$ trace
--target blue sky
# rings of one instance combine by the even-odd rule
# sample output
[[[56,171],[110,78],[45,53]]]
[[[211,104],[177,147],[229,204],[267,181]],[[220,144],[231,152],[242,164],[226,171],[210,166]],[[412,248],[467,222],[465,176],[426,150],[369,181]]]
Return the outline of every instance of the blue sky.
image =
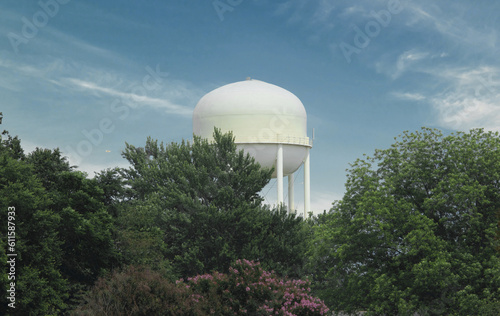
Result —
[[[329,208],[332,202],[342,197],[348,164],[375,150],[390,147],[396,136],[407,130],[413,131],[423,126],[439,128],[446,133],[478,127],[500,131],[500,61],[499,57],[500,1],[365,0],[355,1],[300,0],[110,1],[43,0],[39,1],[2,0],[0,6],[0,110],[4,115],[2,128],[21,138],[25,150],[29,152],[36,147],[60,148],[79,169],[90,173],[111,167],[128,165],[121,155],[125,142],[141,147],[148,136],[169,142],[192,138],[191,113],[202,95],[220,86],[250,77],[281,86],[299,97],[307,109],[309,136],[315,128],[314,147],[311,152],[312,209],[316,212]],[[296,206],[302,207],[302,168],[296,178]],[[263,191],[268,203],[275,201],[276,182],[272,181]]]

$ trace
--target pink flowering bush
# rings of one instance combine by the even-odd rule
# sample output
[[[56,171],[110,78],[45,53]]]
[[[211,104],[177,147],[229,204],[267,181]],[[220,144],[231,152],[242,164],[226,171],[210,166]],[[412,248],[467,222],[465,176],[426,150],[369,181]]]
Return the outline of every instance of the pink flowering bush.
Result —
[[[193,316],[205,315],[326,315],[328,309],[322,301],[310,295],[309,281],[295,280],[285,280],[278,278],[274,272],[265,272],[258,263],[246,260],[239,260],[230,269],[228,274],[214,273],[195,276],[186,280],[180,279],[174,284],[158,273],[147,268],[130,266],[122,271],[116,271],[106,278],[100,278],[93,288],[85,297],[85,302],[74,311],[73,315],[129,315],[133,316],[152,315]]]
[[[195,306],[206,314],[223,315],[317,315],[327,315],[328,309],[321,300],[310,295],[310,286],[309,281],[297,280],[284,280],[277,277],[274,272],[268,272],[263,270],[258,263],[246,260],[238,260],[230,269],[228,274],[215,273],[195,276],[186,280],[178,280],[177,285],[191,290],[193,294],[189,298],[191,306]]]

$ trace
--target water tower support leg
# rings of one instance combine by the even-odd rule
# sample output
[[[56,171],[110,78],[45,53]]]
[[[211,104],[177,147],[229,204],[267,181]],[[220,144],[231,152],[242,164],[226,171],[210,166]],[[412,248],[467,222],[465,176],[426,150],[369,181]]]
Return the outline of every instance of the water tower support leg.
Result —
[[[307,216],[310,211],[310,151],[308,147],[306,157],[304,163],[304,219],[308,217]]]
[[[288,203],[289,213],[296,213],[295,207],[294,204],[294,177],[293,173],[288,175]]]
[[[277,171],[277,184],[278,196],[277,195],[278,202],[277,200],[278,206],[279,206],[283,204],[283,148],[282,144],[278,144],[277,163],[277,167],[276,165]]]

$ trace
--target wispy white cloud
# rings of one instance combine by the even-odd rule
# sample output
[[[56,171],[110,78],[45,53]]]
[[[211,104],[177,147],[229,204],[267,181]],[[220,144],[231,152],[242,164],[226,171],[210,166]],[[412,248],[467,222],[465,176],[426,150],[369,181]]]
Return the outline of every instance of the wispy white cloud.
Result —
[[[294,24],[303,21],[305,17],[304,13],[306,5],[308,4],[308,0],[290,0],[285,2],[278,4],[275,14],[282,16],[284,15],[288,16],[287,21],[288,24]]]
[[[415,64],[419,61],[424,59],[429,56],[429,52],[423,52],[413,49],[414,50],[407,51],[400,55],[397,60],[395,72],[390,76],[394,79],[395,79],[405,72],[408,68]]]
[[[437,116],[437,123],[442,126],[450,129],[465,130],[473,128],[482,127],[488,130],[500,131],[500,68],[488,67],[483,66],[470,69],[449,69],[446,71],[436,72],[435,75],[440,77],[445,82],[449,83],[448,88],[441,92],[435,94],[430,99]]]
[[[414,89],[418,92],[392,92],[391,95],[397,99],[415,101],[425,101],[430,105],[435,119],[433,123],[444,128],[456,130],[467,130],[480,127],[490,130],[500,131],[500,67],[488,66],[473,66],[467,65],[461,66],[439,65],[432,66],[427,65],[412,69],[413,73],[429,77],[427,81]]]
[[[394,92],[392,96],[404,100],[427,101],[431,107],[435,119],[433,123],[441,127],[456,130],[467,130],[471,128],[482,127],[489,130],[500,130],[500,64],[496,61],[498,33],[486,20],[469,19],[467,4],[459,3],[451,5],[447,10],[443,10],[445,4],[430,4],[426,1],[408,3],[407,17],[404,27],[426,33],[431,37],[438,38],[444,44],[433,48],[427,45],[425,50],[415,48],[396,55],[389,50],[375,65],[377,72],[387,75],[392,79],[405,80],[416,75],[424,79],[410,92]],[[454,50],[445,50],[451,46]]]
[[[462,46],[469,46],[469,49],[493,48],[495,47],[498,39],[498,32],[494,29],[492,25],[489,26],[482,21],[472,21],[467,18],[470,15],[466,13],[471,9],[467,6],[474,6],[473,3],[457,5],[450,3],[442,3],[438,6],[434,1],[431,5],[428,1],[418,2],[413,1],[408,3],[408,10],[410,18],[406,22],[407,26],[419,28],[427,28],[432,31],[441,34],[445,38]]]
[[[86,64],[70,60],[65,60],[58,58],[39,58],[24,62],[14,59],[0,58],[0,87],[13,91],[20,91],[25,90],[27,85],[32,87],[32,94],[38,93],[30,82],[45,83],[44,87],[48,89],[54,88],[61,95],[71,95],[73,99],[86,96],[90,93],[126,100],[131,107],[148,107],[169,113],[184,116],[191,116],[193,103],[203,95],[201,90],[184,81],[168,78],[159,78],[160,82],[155,83],[153,89],[143,85],[144,77],[150,75],[145,66],[140,73],[120,73],[111,69],[99,68]],[[109,58],[113,58],[113,53],[102,50]],[[92,50],[100,51],[100,49],[81,43]],[[148,67],[153,72],[155,67]],[[160,69],[161,74],[167,73]]]
[[[69,78],[65,79],[62,79],[70,83],[75,87],[82,88],[90,91],[94,93],[102,93],[107,95],[125,100],[126,104],[132,107],[141,107],[146,106],[167,111],[169,113],[186,116],[190,116],[192,113],[192,109],[188,107],[174,103],[167,99],[158,98],[145,95],[140,95],[131,91],[121,91],[113,88],[105,87],[98,85],[93,82],[86,81],[74,78]]]
[[[500,108],[499,104],[500,98],[496,98],[488,100],[481,100],[456,93],[439,96],[433,99],[433,104],[438,115],[438,123],[444,127],[456,130],[468,130],[472,128],[484,128],[487,130],[500,131]]]
[[[390,94],[397,99],[413,101],[419,101],[424,100],[427,98],[425,96],[419,93],[401,92],[394,92]]]
[[[432,55],[428,52],[413,48],[402,53],[395,57],[394,58],[392,52],[387,53],[386,55],[381,57],[379,61],[375,62],[375,68],[377,72],[389,76],[392,80],[397,79],[406,73],[410,72],[421,72],[423,68],[427,67],[427,62],[432,59],[437,57],[446,56],[444,55]]]
[[[336,4],[331,1],[327,0],[323,0],[319,1],[318,6],[315,12],[314,13],[312,18],[315,23],[320,23],[325,24],[331,27],[333,25],[331,19],[333,13],[336,8]]]
[[[357,5],[352,5],[343,9],[340,14],[341,16],[346,17],[350,17],[354,15],[359,16],[363,16],[367,15],[366,9],[361,5],[359,4],[355,4]]]
[[[0,72],[3,67],[4,77],[15,80],[20,80],[24,77],[25,78],[36,78],[41,80],[45,80],[50,77],[53,73],[61,71],[64,66],[64,62],[59,59],[51,59],[53,60],[45,59],[39,59],[35,61],[27,61],[25,62],[13,59],[3,58],[0,61]],[[9,76],[8,74],[12,74]]]
[[[130,65],[131,61],[118,52],[109,50],[102,47],[100,47],[64,32],[48,26],[44,30],[46,38],[49,38],[45,41],[41,41],[38,45],[39,49],[43,50],[45,49],[50,50],[54,50],[54,48],[62,52],[72,52],[73,56],[85,55],[87,59],[93,57],[101,61],[112,62],[113,64]]]
[[[305,0],[289,0],[278,5],[274,14],[281,16],[287,16],[287,24],[296,24],[301,23],[310,30],[314,30],[322,32],[329,31],[334,27],[337,22],[334,18],[337,10],[337,3],[327,0],[322,0],[313,2]]]

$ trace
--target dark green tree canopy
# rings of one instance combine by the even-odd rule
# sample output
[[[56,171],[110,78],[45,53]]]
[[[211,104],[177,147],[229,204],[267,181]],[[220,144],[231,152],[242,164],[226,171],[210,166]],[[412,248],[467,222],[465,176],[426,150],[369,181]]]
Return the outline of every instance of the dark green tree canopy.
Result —
[[[24,315],[51,315],[64,313],[75,303],[80,291],[93,284],[102,271],[116,264],[116,255],[113,248],[112,231],[112,219],[105,208],[104,193],[95,179],[87,179],[85,174],[74,170],[69,165],[58,149],[52,150],[38,148],[26,156],[17,137],[12,137],[5,132],[0,143],[0,216],[6,224],[8,207],[15,207],[16,267],[16,280],[1,279],[0,289],[1,297],[0,314],[6,314],[6,290],[11,280],[16,282],[16,294],[18,298],[15,311]],[[0,230],[0,253],[2,271],[6,271],[7,225],[1,225]]]
[[[366,310],[379,314],[424,314],[458,313],[464,315],[485,314],[499,308],[500,270],[499,254],[495,251],[498,241],[495,237],[498,230],[497,212],[500,208],[500,138],[498,133],[485,132],[480,129],[443,136],[439,131],[425,128],[415,133],[405,133],[389,149],[376,151],[374,156],[356,161],[349,171],[345,195],[322,220],[316,229],[310,248],[310,268],[317,280],[317,289],[332,309],[350,312]]]
[[[9,156],[17,160],[21,160],[25,158],[25,155],[23,150],[21,146],[21,142],[19,138],[16,136],[12,137],[8,132],[4,130],[1,135],[0,138],[0,151],[4,154]]]
[[[301,271],[304,244],[302,220],[282,210],[271,211],[261,206],[262,199],[258,194],[270,179],[273,170],[262,169],[252,157],[237,150],[232,134],[223,134],[215,130],[213,143],[195,136],[193,142],[172,143],[165,146],[149,138],[143,149],[128,144],[123,156],[131,163],[131,168],[123,172],[131,193],[120,217],[123,232],[129,231],[125,243],[138,245],[148,244],[154,253],[161,253],[163,259],[171,263],[177,277],[186,277],[215,270],[224,272],[235,259],[242,258],[261,261],[266,268],[275,269],[280,273],[295,275]],[[140,235],[131,232],[141,231]]]
[[[125,173],[128,184],[132,187],[135,199],[144,199],[151,194],[158,194],[169,208],[185,208],[190,204],[213,206],[219,209],[227,209],[239,206],[243,203],[260,204],[262,198],[257,194],[269,181],[272,171],[261,168],[252,157],[237,150],[232,134],[223,135],[219,130],[214,130],[214,143],[210,144],[208,141],[195,136],[193,142],[172,143],[168,145],[160,144],[156,140],[148,139],[144,148],[140,148],[127,144],[123,155],[131,164],[130,169]]]

